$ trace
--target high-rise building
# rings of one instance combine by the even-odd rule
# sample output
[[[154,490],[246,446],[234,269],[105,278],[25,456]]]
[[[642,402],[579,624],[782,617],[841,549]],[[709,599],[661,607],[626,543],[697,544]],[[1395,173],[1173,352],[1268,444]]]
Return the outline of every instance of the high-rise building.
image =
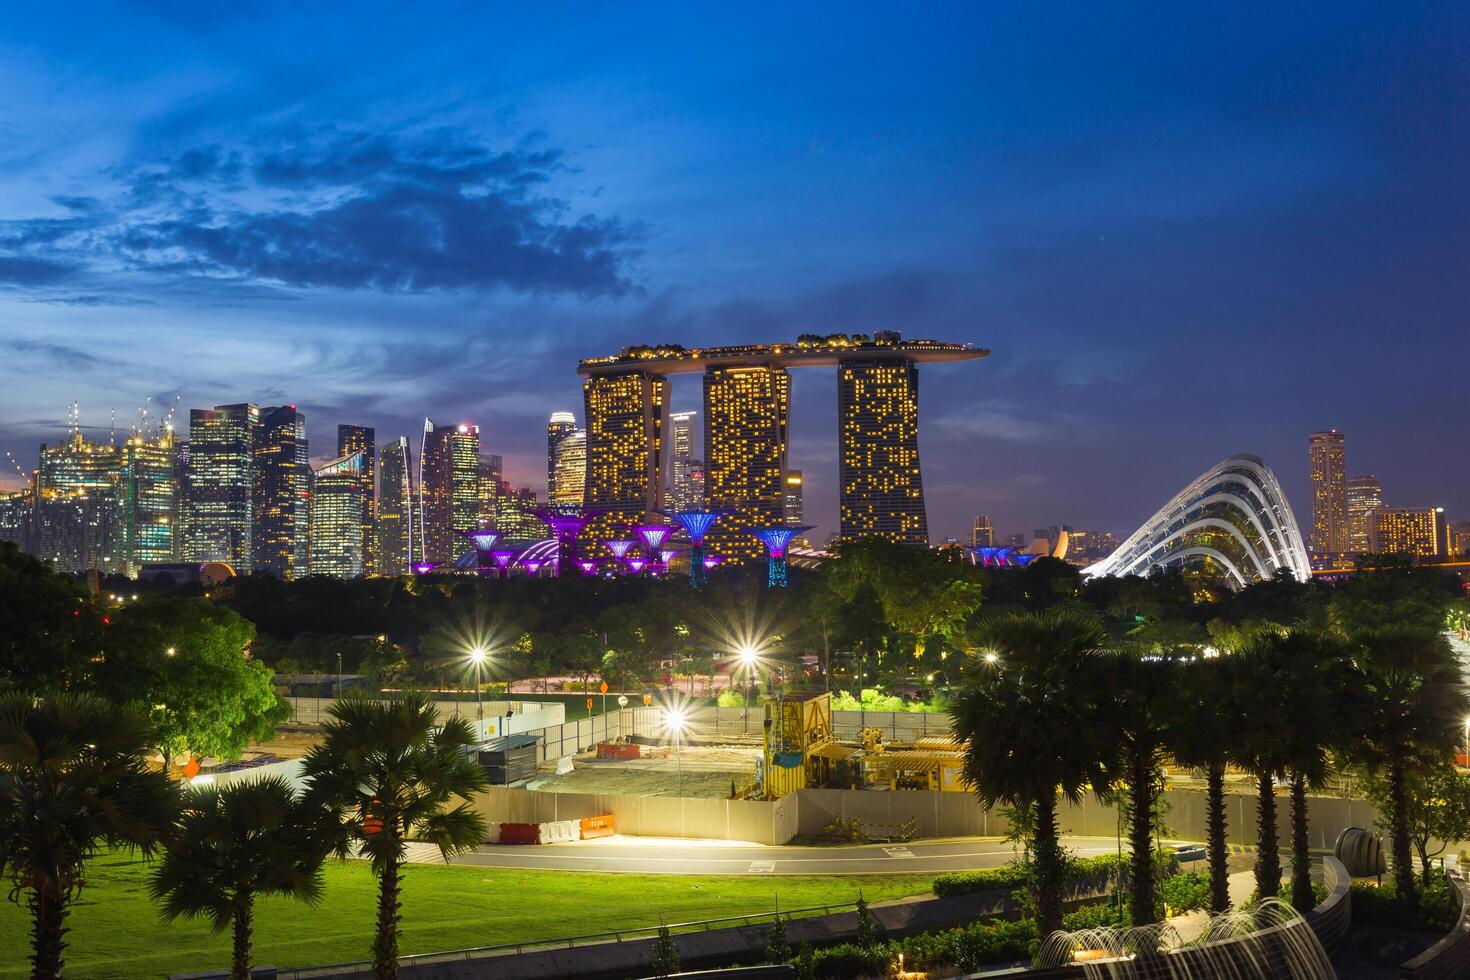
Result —
[[[367,501],[366,450],[361,450],[332,461],[316,470],[312,482],[310,518],[310,574],[352,579],[364,574],[363,513]]]
[[[994,547],[994,530],[988,515],[978,515],[974,520],[972,526],[971,547]]]
[[[695,443],[695,423],[698,414],[695,410],[670,413],[670,461],[671,469],[670,506],[676,512],[700,509],[703,505],[703,494],[695,495],[692,470],[695,461],[692,455]]]
[[[784,476],[784,522],[789,525],[800,526],[805,524],[804,513],[804,480],[803,471],[796,469],[787,469]]]
[[[401,436],[383,446],[378,468],[377,520],[376,546],[377,574],[389,576],[408,575],[413,560],[416,522],[412,481],[412,455],[408,437]]]
[[[557,490],[557,451],[559,443],[576,429],[575,417],[571,412],[559,411],[550,415],[547,427],[547,495],[549,501],[555,497]]]
[[[360,452],[364,454],[362,473],[365,501],[363,517],[363,561],[364,573],[371,573],[376,567],[377,464],[375,428],[346,424],[338,424],[337,458],[346,457]]]
[[[425,561],[438,564],[452,561],[469,548],[461,534],[480,527],[479,458],[479,427],[468,423],[440,426],[426,417],[420,459],[421,527]]]
[[[66,442],[41,446],[37,483],[35,540],[37,555],[51,561],[58,572],[82,572],[94,569],[103,574],[126,573],[126,537],[123,525],[122,498],[122,452],[117,445],[86,440],[74,418]]]
[[[534,515],[540,503],[534,489],[527,487],[513,489],[502,481],[495,526],[505,541],[532,541],[546,538],[547,525]]]
[[[188,475],[190,448],[189,440],[174,436],[173,470],[176,493],[176,506],[173,561],[184,561],[189,552],[188,538],[189,494],[189,479]]]
[[[1373,475],[1363,475],[1347,481],[1345,487],[1345,503],[1348,522],[1348,551],[1355,554],[1366,554],[1376,550],[1373,538],[1376,511],[1383,506],[1381,482]]]
[[[255,439],[253,487],[253,569],[269,571],[281,578],[297,578],[308,574],[310,531],[309,521],[311,469],[304,414],[293,405],[261,408]]]
[[[1005,547],[1020,550],[1024,550],[1030,546],[1025,534],[1021,533],[1013,533],[1007,535],[1003,543]]]
[[[480,528],[496,529],[502,491],[503,457],[498,454],[486,454],[481,456],[479,463],[479,504],[478,519]]]
[[[912,360],[877,355],[840,360],[838,378],[839,428],[840,528],[843,539],[872,536],[894,541],[928,545],[928,530],[918,451],[918,368]]]
[[[732,512],[707,535],[710,550],[725,556],[726,562],[756,559],[765,556],[764,546],[745,529],[785,523],[785,474],[787,470],[791,377],[785,368],[762,365],[732,367],[711,365],[703,375],[705,423],[704,435],[705,501],[709,508]]]
[[[1349,550],[1349,537],[1345,479],[1345,441],[1341,431],[1333,429],[1310,434],[1309,440],[1309,469],[1313,498],[1313,525],[1308,550],[1328,563]]]
[[[588,376],[583,384],[586,426],[586,481],[584,505],[591,519],[581,532],[581,555],[607,554],[600,540],[613,536],[618,525],[636,524],[664,509],[663,481],[670,386],[665,377],[638,370]]]
[[[35,505],[35,498],[30,489],[18,491],[0,491],[0,541],[13,543],[24,551],[30,552],[34,551],[33,538],[33,529]]]
[[[165,430],[159,437],[150,439],[139,433],[129,437],[122,446],[121,492],[120,499],[124,540],[124,564],[126,574],[136,577],[144,564],[173,562],[175,554],[174,539],[178,512],[174,466],[174,449],[171,431]]]
[[[1450,555],[1458,557],[1470,557],[1470,522],[1457,522],[1449,526]]]
[[[1403,555],[1419,559],[1434,558],[1444,554],[1445,544],[1444,508],[1385,508],[1377,509],[1374,525],[1376,548],[1381,553]]]
[[[230,564],[239,575],[253,570],[253,496],[256,432],[260,422],[259,408],[251,403],[190,410],[190,435],[188,457],[187,561],[218,561]]]
[[[583,506],[586,478],[586,430],[576,429],[566,434],[558,443],[556,449],[554,490],[548,495],[548,503],[555,507],[578,508]]]

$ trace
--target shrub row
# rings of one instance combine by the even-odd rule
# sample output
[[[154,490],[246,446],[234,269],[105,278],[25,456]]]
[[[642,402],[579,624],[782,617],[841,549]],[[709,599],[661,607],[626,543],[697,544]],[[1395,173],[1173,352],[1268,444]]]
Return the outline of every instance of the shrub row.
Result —
[[[981,893],[1019,888],[1029,881],[1029,871],[1021,865],[1012,863],[1001,867],[936,875],[933,886],[934,895],[941,897]],[[1088,858],[1074,859],[1068,862],[1066,876],[1068,880],[1117,875],[1120,857],[1115,853]],[[1173,875],[1178,869],[1178,859],[1171,853],[1161,851],[1157,856],[1158,865],[1164,877]],[[1123,861],[1125,868],[1130,856],[1123,854]]]
[[[1418,929],[1440,933],[1446,933],[1453,929],[1459,918],[1461,910],[1457,894],[1443,878],[1435,878],[1432,883],[1419,889],[1419,906],[1417,910],[1410,907],[1398,894],[1391,884],[1380,886],[1358,883],[1351,885],[1351,910],[1353,923],[1396,928]]]

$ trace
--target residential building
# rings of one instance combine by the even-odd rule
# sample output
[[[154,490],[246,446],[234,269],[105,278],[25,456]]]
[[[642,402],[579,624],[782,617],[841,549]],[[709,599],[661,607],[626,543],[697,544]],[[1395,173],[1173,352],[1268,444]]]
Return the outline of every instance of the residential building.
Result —
[[[270,572],[283,579],[298,578],[308,574],[310,537],[309,512],[312,475],[305,416],[293,405],[261,408],[255,435],[252,492],[253,535],[252,539],[253,569]]]
[[[435,564],[451,562],[469,549],[462,534],[480,527],[479,452],[479,426],[467,423],[441,426],[426,417],[420,459],[420,498],[422,538],[424,549],[423,560]]]
[[[414,502],[412,454],[408,437],[401,436],[384,445],[378,467],[377,519],[376,526],[376,572],[386,576],[401,576],[409,573],[413,562],[416,522]]]
[[[1313,522],[1308,548],[1320,562],[1331,562],[1349,550],[1349,530],[1346,497],[1345,458],[1345,442],[1343,433],[1335,429],[1311,433],[1309,440],[1309,474],[1312,488]]]
[[[1417,559],[1433,559],[1445,554],[1445,525],[1443,508],[1392,508],[1384,507],[1377,510],[1374,525],[1376,550],[1382,553],[1408,556]]]
[[[1363,475],[1347,481],[1345,489],[1345,500],[1348,523],[1348,551],[1354,554],[1366,554],[1377,550],[1373,539],[1376,511],[1384,505],[1380,480],[1371,475]]]
[[[364,574],[366,557],[363,548],[363,512],[369,499],[366,450],[360,450],[326,464],[315,471],[312,482],[310,516],[310,574],[341,578],[354,578]]]
[[[187,552],[184,560],[196,562],[217,561],[229,564],[239,575],[253,571],[254,481],[256,431],[260,423],[260,408],[250,403],[191,410],[187,473]]]

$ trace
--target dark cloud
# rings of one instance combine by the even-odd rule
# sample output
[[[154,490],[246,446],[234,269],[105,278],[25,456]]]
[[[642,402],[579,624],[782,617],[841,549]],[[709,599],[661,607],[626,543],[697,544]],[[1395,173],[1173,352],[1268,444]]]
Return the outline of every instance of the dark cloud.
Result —
[[[123,363],[116,359],[92,353],[77,346],[58,342],[22,338],[5,341],[3,346],[19,355],[28,355],[46,360],[69,369],[115,367]]]
[[[49,286],[69,278],[77,271],[77,266],[69,263],[39,258],[0,256],[0,284],[21,287]]]

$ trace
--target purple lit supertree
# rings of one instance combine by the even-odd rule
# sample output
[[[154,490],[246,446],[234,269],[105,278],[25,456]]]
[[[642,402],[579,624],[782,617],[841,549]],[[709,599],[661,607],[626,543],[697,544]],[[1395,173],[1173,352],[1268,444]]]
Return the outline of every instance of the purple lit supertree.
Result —
[[[500,539],[499,531],[492,530],[473,530],[462,533],[464,537],[469,540],[475,550],[477,558],[477,570],[484,575],[494,570],[494,563],[490,553]]]
[[[512,562],[518,554],[518,550],[511,548],[496,548],[491,551],[491,558],[498,571],[500,580],[506,580],[509,576],[509,570]]]
[[[788,573],[786,551],[791,540],[814,526],[775,525],[771,526],[746,528],[747,532],[762,542],[768,550],[767,577],[767,588],[785,588],[788,584]]]
[[[633,539],[604,539],[602,543],[612,554],[617,562],[626,564],[630,553],[637,542]]]
[[[642,571],[644,567],[648,564],[646,560],[640,557],[630,557],[626,559],[625,563],[632,574],[636,575]]]
[[[723,562],[725,556],[714,554],[707,554],[702,560],[702,565],[706,572],[712,570]]]
[[[535,516],[547,524],[558,543],[557,574],[574,566],[577,560],[577,543],[579,534],[589,519],[577,510],[543,507],[535,510]]]
[[[426,575],[432,573],[436,566],[434,563],[422,562],[420,563],[414,563],[411,567],[415,575]]]
[[[595,575],[597,571],[597,561],[586,559],[579,559],[576,564],[580,568],[584,575]]]
[[[664,542],[673,530],[673,526],[668,524],[650,524],[637,525],[632,529],[642,543],[644,554],[650,574],[658,575],[660,571],[659,564],[660,550]]]
[[[526,571],[529,578],[536,578],[540,570],[545,563],[541,560],[537,559],[522,561],[522,566]]]
[[[690,585],[697,588],[704,585],[707,581],[708,568],[705,563],[705,538],[709,531],[720,518],[727,515],[728,511],[712,510],[680,511],[670,516],[687,532],[690,539]]]
[[[663,548],[658,552],[658,556],[654,570],[655,574],[666,574],[673,559],[682,553],[683,549]]]

